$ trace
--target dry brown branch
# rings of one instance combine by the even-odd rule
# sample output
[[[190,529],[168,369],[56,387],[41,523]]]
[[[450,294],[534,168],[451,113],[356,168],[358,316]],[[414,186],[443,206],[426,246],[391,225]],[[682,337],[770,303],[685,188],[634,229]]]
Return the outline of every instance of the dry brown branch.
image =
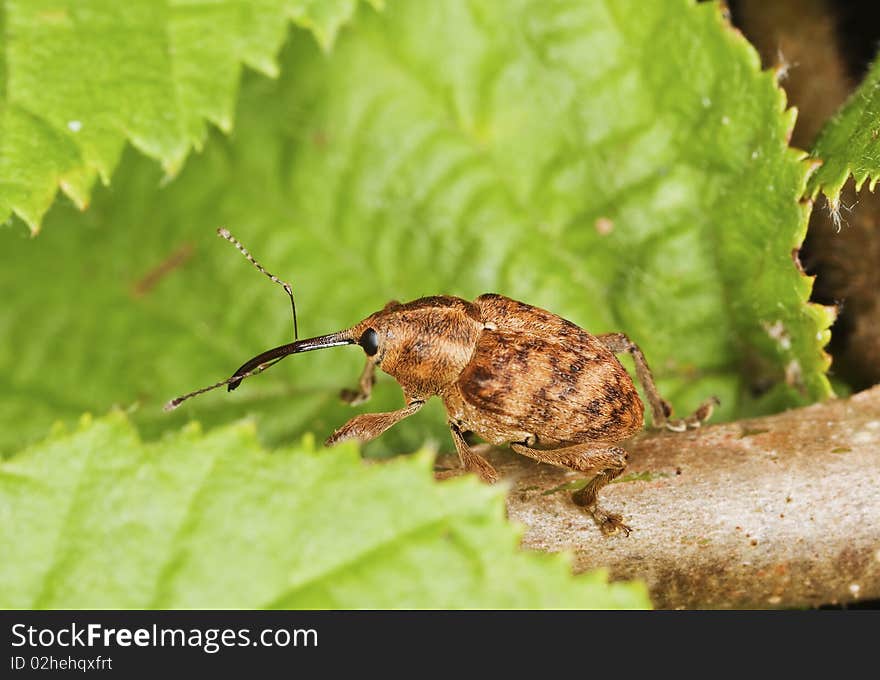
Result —
[[[574,550],[578,571],[606,565],[615,579],[642,578],[648,583],[657,608],[742,608],[799,607],[880,598],[880,386],[852,397],[758,419],[713,426],[687,433],[646,433],[630,444],[630,464],[623,482],[606,487],[602,495],[605,508],[624,513],[633,533],[604,538],[586,514],[571,502],[569,490],[580,479],[576,473],[536,463],[507,451],[493,451],[488,456],[512,487],[508,499],[508,516],[527,525],[524,546],[549,551]]]

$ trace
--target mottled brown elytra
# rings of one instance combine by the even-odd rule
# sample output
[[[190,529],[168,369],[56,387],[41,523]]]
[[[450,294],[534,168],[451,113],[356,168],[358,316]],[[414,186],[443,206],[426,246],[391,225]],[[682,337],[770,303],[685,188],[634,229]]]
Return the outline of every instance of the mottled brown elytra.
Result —
[[[229,379],[169,401],[165,409],[173,409],[186,399],[226,384],[231,392],[246,378],[257,374],[290,354],[343,345],[360,345],[367,357],[357,390],[343,390],[342,398],[354,405],[369,400],[377,366],[395,379],[403,389],[406,406],[393,412],[361,414],[351,419],[326,440],[328,446],[347,439],[369,441],[420,409],[430,397],[439,396],[445,405],[452,437],[463,467],[490,483],[497,481],[496,470],[466,442],[464,434],[471,432],[494,446],[509,444],[514,451],[542,462],[595,474],[584,487],[572,494],[574,502],[588,510],[603,532],[630,531],[618,514],[605,511],[598,506],[597,492],[626,469],[627,453],[618,444],[639,432],[643,426],[643,406],[632,379],[614,354],[629,352],[651,409],[653,426],[677,431],[698,427],[709,418],[718,399],[709,398],[689,417],[672,421],[670,404],[660,396],[641,349],[621,332],[595,336],[549,311],[496,294],[484,294],[472,301],[450,296],[427,297],[406,303],[392,302],[347,330],[293,342],[264,352],[242,365]],[[226,230],[219,230],[220,235],[235,244],[259,270],[284,287],[293,300],[290,286],[265,271]]]

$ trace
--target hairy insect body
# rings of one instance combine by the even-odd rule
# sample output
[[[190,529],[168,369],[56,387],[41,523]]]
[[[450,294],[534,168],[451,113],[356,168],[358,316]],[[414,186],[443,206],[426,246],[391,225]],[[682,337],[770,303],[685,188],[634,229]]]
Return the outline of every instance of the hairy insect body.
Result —
[[[588,509],[604,532],[629,531],[619,515],[603,511],[598,504],[598,491],[626,469],[627,453],[616,445],[638,433],[644,425],[644,407],[630,375],[614,355],[618,352],[630,352],[635,360],[637,374],[646,390],[656,426],[678,430],[697,426],[710,416],[715,400],[709,400],[695,414],[684,420],[670,421],[671,407],[659,395],[640,349],[623,334],[594,335],[551,312],[496,294],[482,295],[473,302],[450,296],[427,297],[404,304],[394,301],[341,335],[357,340],[369,355],[358,390],[345,390],[342,396],[352,403],[361,403],[370,396],[376,366],[398,380],[408,404],[396,412],[358,415],[340,428],[327,440],[328,446],[350,438],[368,441],[419,409],[429,397],[438,396],[443,400],[455,445],[463,466],[488,482],[497,480],[497,472],[465,441],[465,433],[472,433],[494,445],[509,444],[517,452],[543,462],[595,474],[588,484],[573,495],[574,501]],[[251,369],[254,360],[240,369]]]
[[[405,304],[393,302],[355,327],[353,336],[374,328],[380,340],[378,353],[369,360],[398,381],[408,401],[441,396],[452,423],[496,445],[518,442],[544,447],[591,441],[621,441],[640,431],[643,423],[643,406],[630,376],[617,359],[595,336],[550,312],[491,293],[477,298],[473,303],[455,297],[429,297]]]
[[[356,389],[342,391],[342,398],[354,405],[370,398],[377,366],[396,379],[403,391],[407,405],[393,412],[357,414],[328,438],[328,446],[350,438],[367,442],[420,409],[429,397],[440,396],[446,408],[450,430],[462,467],[492,483],[498,473],[464,438],[470,432],[495,445],[508,444],[518,453],[543,462],[591,474],[585,486],[572,494],[573,501],[587,510],[605,533],[628,529],[620,515],[604,511],[598,504],[598,492],[626,468],[627,452],[618,445],[642,430],[645,409],[633,381],[614,354],[629,353],[651,410],[653,426],[678,431],[699,426],[710,417],[718,399],[709,398],[688,418],[671,420],[672,408],[659,394],[641,349],[622,333],[594,335],[551,312],[496,294],[485,294],[472,302],[452,296],[425,297],[405,304],[394,301],[349,329],[289,343],[263,352],[241,366],[231,378],[174,399],[165,406],[169,410],[192,397],[224,385],[233,391],[242,381],[292,354],[343,345],[359,344],[368,358]],[[265,271],[230,233],[219,229],[220,235],[234,244],[262,273],[285,288],[295,315],[291,287]]]
[[[380,312],[372,315],[356,326],[353,335],[359,337],[369,329],[374,329],[379,337],[378,353],[369,360],[393,377],[401,385],[408,400],[416,399],[425,400],[433,396],[442,395],[444,390],[455,382],[471,358],[483,328],[478,309],[473,303],[457,298],[444,296],[423,298],[406,304],[391,302]]]
[[[614,355],[593,336],[577,326],[546,311],[496,295],[485,295],[475,301],[483,320],[483,328],[470,359],[453,386],[442,394],[449,414],[454,414],[461,427],[496,445],[517,441],[537,448],[553,448],[563,444],[606,441],[615,442],[631,437],[643,426],[643,406],[630,376]]]

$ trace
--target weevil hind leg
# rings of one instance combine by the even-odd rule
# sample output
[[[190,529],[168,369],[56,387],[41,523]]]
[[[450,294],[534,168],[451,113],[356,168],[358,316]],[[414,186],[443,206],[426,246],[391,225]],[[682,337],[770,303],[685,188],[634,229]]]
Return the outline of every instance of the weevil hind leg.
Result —
[[[516,452],[542,462],[564,467],[583,472],[598,471],[583,488],[572,494],[572,500],[589,512],[603,534],[608,535],[621,531],[628,536],[631,530],[624,522],[620,514],[609,512],[598,505],[598,494],[600,490],[623,472],[627,464],[627,452],[620,447],[589,443],[576,444],[554,449],[537,449],[514,442],[510,447]]]
[[[455,424],[450,422],[449,425],[452,436],[461,464],[462,468],[478,475],[484,482],[492,484],[496,482],[498,478],[498,473],[490,463],[472,447],[468,445],[459,427]]]
[[[703,401],[699,407],[691,414],[684,418],[678,419],[671,419],[667,418],[666,422],[660,425],[655,425],[655,427],[664,427],[669,430],[678,432],[698,428],[711,417],[715,407],[719,405],[721,400],[714,396]]]
[[[695,429],[699,427],[710,418],[714,409],[720,402],[717,397],[711,397],[703,402],[693,414],[681,419],[671,419],[672,407],[670,403],[661,397],[655,383],[653,376],[642,351],[628,336],[622,333],[608,333],[597,336],[598,340],[609,350],[614,353],[629,353],[633,358],[638,379],[644,390],[652,412],[652,427],[657,428],[664,428],[674,431],[683,431],[687,429]]]
[[[364,403],[370,399],[372,390],[376,380],[375,375],[376,365],[372,358],[368,357],[364,368],[359,379],[358,389],[344,389],[340,391],[340,398],[350,405],[355,406]]]

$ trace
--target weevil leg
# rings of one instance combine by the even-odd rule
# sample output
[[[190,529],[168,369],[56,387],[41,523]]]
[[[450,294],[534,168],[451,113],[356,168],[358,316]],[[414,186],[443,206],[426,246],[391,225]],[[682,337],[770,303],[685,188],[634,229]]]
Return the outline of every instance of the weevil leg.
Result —
[[[368,357],[364,368],[361,374],[358,385],[358,389],[343,389],[340,393],[340,398],[347,403],[353,406],[363,403],[369,400],[375,380],[375,375],[376,365],[372,358]]]
[[[664,428],[675,431],[698,428],[711,417],[714,407],[720,403],[717,397],[711,397],[703,402],[694,413],[682,419],[671,419],[672,407],[670,403],[661,397],[655,383],[652,373],[640,348],[623,333],[609,333],[597,336],[598,340],[613,353],[629,353],[633,358],[638,379],[645,391],[652,413],[652,426],[656,428]]]
[[[451,422],[449,424],[452,436],[462,467],[467,470],[475,473],[486,483],[495,483],[498,478],[498,474],[492,465],[470,447],[465,440],[460,428],[455,424]]]
[[[330,446],[345,440],[354,439],[364,442],[374,439],[401,420],[417,412],[424,404],[424,400],[412,400],[404,408],[390,412],[363,414],[354,417],[337,430],[326,440],[325,445]]]
[[[357,389],[342,389],[340,392],[340,398],[350,405],[355,406],[363,403],[369,400],[376,379],[375,377],[376,365],[372,358],[367,357],[366,363],[360,377]],[[399,301],[395,300],[391,300],[384,306],[383,311],[386,311],[400,305]]]
[[[604,534],[609,535],[621,530],[628,536],[631,530],[624,522],[620,514],[608,512],[598,505],[598,491],[619,475],[627,466],[627,452],[618,446],[605,446],[594,443],[582,443],[554,449],[537,449],[514,442],[511,447],[514,451],[542,462],[564,467],[583,472],[598,471],[583,488],[573,493],[572,498],[576,504],[586,509]]]

